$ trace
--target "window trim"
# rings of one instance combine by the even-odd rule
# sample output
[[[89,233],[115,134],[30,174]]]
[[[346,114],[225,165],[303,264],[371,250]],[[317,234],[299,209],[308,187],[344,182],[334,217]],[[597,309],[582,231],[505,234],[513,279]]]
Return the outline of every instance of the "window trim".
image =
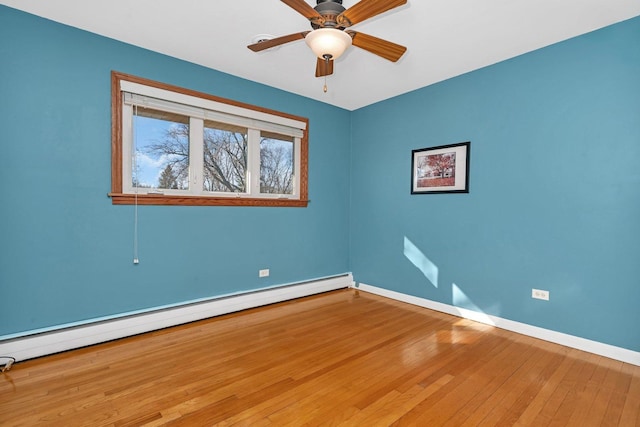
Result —
[[[109,195],[114,205],[134,204],[143,205],[227,206],[299,207],[306,207],[308,203],[308,135],[309,120],[306,118],[235,101],[200,92],[114,71],[111,71],[111,111],[112,115],[111,144],[111,191]],[[300,139],[300,165],[299,192],[297,198],[277,198],[272,196],[258,197],[250,197],[190,195],[152,194],[131,194],[123,192],[123,121],[122,117],[123,93],[121,87],[123,81],[146,86],[224,104],[232,108],[236,107],[300,122],[304,123],[303,135]]]

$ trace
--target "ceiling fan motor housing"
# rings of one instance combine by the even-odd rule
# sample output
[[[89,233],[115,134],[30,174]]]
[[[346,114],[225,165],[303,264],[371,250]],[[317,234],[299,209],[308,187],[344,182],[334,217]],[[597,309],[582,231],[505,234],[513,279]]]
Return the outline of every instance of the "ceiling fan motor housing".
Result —
[[[338,25],[336,21],[336,17],[346,10],[342,5],[342,0],[317,0],[317,4],[314,8],[318,13],[324,17],[325,21],[323,25],[318,25],[311,21],[311,25],[313,29],[324,28],[335,28],[343,30],[345,27]]]

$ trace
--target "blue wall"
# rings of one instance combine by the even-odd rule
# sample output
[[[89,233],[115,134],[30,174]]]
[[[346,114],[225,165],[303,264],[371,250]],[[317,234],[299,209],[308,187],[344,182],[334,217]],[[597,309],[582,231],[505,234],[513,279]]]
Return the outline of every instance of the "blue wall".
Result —
[[[0,5],[0,126],[1,130],[0,205],[0,336],[174,303],[348,272],[349,142],[350,112],[59,24]],[[113,206],[107,194],[110,190],[110,72],[114,70],[310,118],[309,166],[309,194],[311,202],[308,208],[202,207],[141,206],[139,210],[139,266],[133,266],[133,206]],[[269,268],[272,276],[259,280],[258,269]]]
[[[0,336],[174,303],[352,271],[357,281],[606,343],[640,351],[640,190],[640,17],[350,113],[337,108],[85,32],[0,6],[0,122],[2,151],[0,173]],[[308,208],[140,207],[140,266],[132,265],[133,206],[112,206],[106,195],[110,188],[110,70],[124,72],[310,118],[310,204]],[[413,149],[471,140],[470,194],[410,195],[410,154]],[[550,290],[550,302],[530,299],[532,287]],[[271,277],[258,280],[257,269],[271,268]]]
[[[618,346],[640,352],[640,126],[640,18],[634,19],[358,110],[352,114],[351,215],[351,268],[357,281]],[[470,194],[410,195],[411,149],[471,141]],[[531,299],[531,288],[550,290],[550,302]]]

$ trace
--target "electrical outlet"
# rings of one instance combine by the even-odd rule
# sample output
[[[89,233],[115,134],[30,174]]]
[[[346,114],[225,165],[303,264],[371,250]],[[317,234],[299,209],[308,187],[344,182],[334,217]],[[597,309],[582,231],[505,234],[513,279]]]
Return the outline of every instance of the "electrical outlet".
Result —
[[[532,289],[532,298],[537,299],[545,300],[549,301],[549,291],[546,290]]]
[[[263,269],[259,270],[259,277],[268,277],[270,273],[269,269]]]

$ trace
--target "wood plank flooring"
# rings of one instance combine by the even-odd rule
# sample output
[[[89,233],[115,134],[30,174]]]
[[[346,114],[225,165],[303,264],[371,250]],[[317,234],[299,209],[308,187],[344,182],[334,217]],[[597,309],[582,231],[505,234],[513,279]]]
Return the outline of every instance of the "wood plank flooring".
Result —
[[[337,291],[224,316],[60,354],[18,363],[0,378],[0,426],[316,426],[640,426],[640,367],[627,364],[351,289]]]

